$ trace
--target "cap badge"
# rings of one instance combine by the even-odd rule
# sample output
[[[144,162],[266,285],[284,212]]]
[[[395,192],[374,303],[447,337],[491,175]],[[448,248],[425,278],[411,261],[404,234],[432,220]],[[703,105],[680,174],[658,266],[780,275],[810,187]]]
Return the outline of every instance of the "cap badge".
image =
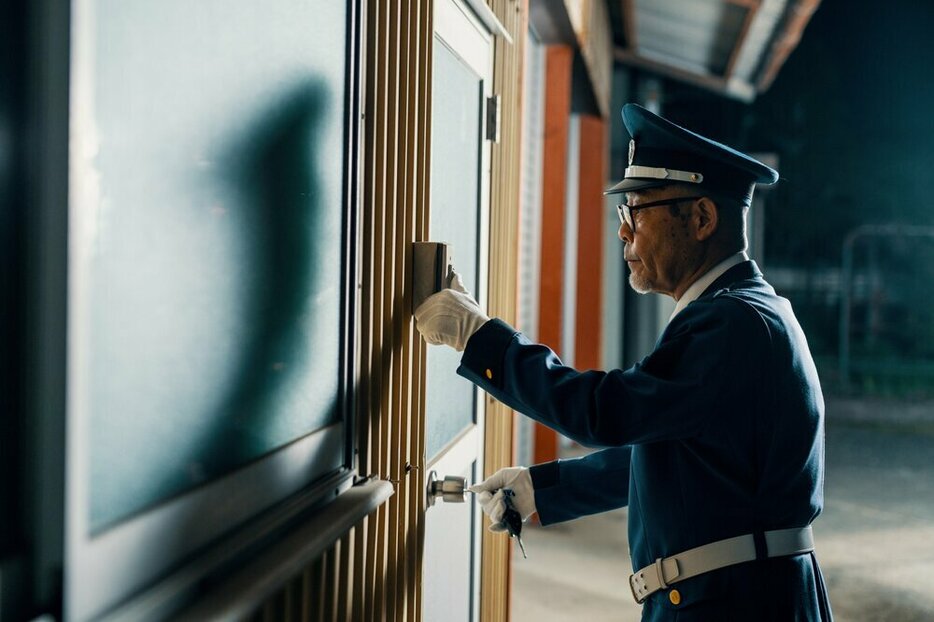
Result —
[[[632,138],[629,143],[628,156],[628,164],[630,167],[633,163],[635,152],[636,146],[635,142]]]

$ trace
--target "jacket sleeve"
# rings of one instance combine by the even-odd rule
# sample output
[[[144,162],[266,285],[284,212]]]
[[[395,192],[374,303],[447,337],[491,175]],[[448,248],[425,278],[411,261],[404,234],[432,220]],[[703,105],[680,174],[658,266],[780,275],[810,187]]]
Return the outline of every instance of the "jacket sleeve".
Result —
[[[628,501],[631,446],[601,450],[580,458],[559,460],[531,466],[530,472],[535,492],[536,509],[542,524],[547,525],[626,506]]]
[[[458,372],[510,407],[585,445],[597,447],[617,447],[622,445],[688,438],[697,435],[717,409],[717,402],[728,392],[731,383],[747,382],[744,373],[754,367],[747,358],[749,349],[741,345],[761,336],[762,322],[740,303],[718,296],[710,301],[696,301],[683,310],[668,327],[652,354],[628,370],[598,371],[578,371],[563,364],[555,353],[546,346],[532,343],[523,335],[501,320],[493,319],[482,326],[468,341]]]

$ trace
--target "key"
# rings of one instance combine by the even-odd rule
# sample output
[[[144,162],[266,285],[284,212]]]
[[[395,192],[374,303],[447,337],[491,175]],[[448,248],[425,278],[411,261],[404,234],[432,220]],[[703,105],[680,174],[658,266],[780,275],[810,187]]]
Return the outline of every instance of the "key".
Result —
[[[512,499],[515,495],[512,489],[503,489],[503,498],[506,508],[503,517],[503,523],[510,536],[515,538],[521,551],[523,558],[527,559],[525,548],[521,537],[522,523],[521,515],[513,508]]]

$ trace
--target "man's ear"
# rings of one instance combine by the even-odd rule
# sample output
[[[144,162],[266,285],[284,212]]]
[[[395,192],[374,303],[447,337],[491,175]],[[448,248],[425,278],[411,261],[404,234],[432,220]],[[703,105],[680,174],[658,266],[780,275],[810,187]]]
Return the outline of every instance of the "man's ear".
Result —
[[[695,225],[695,236],[698,241],[703,241],[709,239],[716,231],[718,227],[718,209],[715,203],[709,197],[702,197],[693,204],[693,218]]]

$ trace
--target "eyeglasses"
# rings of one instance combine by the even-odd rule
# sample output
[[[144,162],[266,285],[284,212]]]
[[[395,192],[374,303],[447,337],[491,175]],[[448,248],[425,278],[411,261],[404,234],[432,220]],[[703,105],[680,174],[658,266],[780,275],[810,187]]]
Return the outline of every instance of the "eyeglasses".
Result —
[[[702,198],[701,196],[696,196],[692,197],[675,197],[647,203],[631,206],[625,203],[617,205],[618,214],[621,224],[626,223],[635,234],[635,222],[633,218],[633,213],[639,210],[667,205],[672,205],[683,202],[692,201]]]

